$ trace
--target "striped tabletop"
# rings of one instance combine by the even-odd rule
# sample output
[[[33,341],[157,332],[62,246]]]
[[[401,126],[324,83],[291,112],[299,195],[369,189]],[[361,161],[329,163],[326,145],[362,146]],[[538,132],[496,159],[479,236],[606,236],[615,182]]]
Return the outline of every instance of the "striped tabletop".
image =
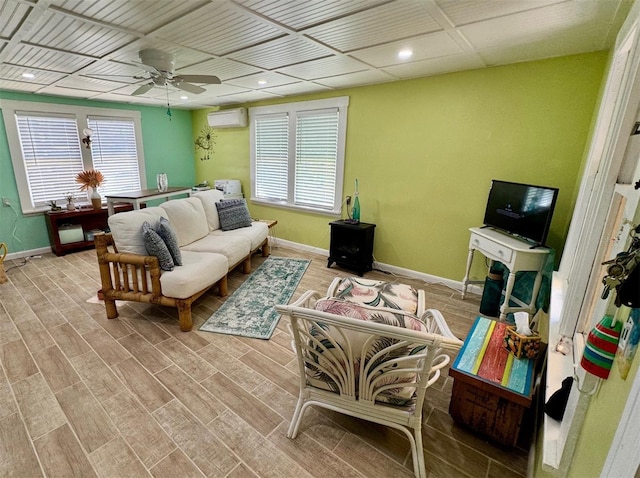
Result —
[[[523,396],[528,397],[530,393],[535,361],[524,358],[520,359],[516,358],[504,348],[503,341],[505,330],[508,324],[483,317],[478,317],[467,337],[453,365],[453,369],[475,376],[494,383]]]

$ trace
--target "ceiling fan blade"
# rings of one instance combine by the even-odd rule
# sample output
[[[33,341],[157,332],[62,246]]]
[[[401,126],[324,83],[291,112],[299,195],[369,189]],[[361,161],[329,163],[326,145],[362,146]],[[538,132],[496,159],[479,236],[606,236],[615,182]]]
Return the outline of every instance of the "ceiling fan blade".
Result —
[[[130,94],[133,96],[141,95],[147,92],[154,87],[154,83],[152,82],[141,86],[132,93]]]
[[[181,89],[194,94],[198,94],[202,93],[206,91],[206,89],[196,85],[182,81],[176,81],[175,79],[170,83],[174,86],[179,89]]]
[[[217,76],[211,75],[179,75],[173,78],[179,78],[183,81],[194,83],[213,84],[221,84],[221,80]]]

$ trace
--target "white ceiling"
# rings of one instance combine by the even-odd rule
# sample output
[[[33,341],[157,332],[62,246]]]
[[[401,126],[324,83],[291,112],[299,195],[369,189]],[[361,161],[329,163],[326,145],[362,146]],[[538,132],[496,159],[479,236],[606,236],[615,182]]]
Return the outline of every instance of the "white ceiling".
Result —
[[[607,49],[611,46],[630,6],[629,0],[127,0],[0,0],[0,88],[14,91],[150,105],[166,105],[168,99],[172,107],[195,108],[243,103],[257,100],[378,83]],[[131,78],[145,73],[139,62],[138,51],[145,48],[159,49],[176,55],[176,74],[218,75],[221,85],[203,85],[207,91],[197,96],[171,87],[154,87],[145,95],[133,97],[129,94],[147,81]],[[408,60],[397,59],[398,50],[410,48],[415,54]],[[24,79],[23,72],[36,74],[33,79]]]

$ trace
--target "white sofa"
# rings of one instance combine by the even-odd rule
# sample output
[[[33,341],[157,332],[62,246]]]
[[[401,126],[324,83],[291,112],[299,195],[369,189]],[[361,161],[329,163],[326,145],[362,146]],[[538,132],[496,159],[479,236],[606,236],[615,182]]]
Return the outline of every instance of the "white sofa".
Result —
[[[118,317],[115,300],[125,300],[177,307],[181,331],[189,331],[192,327],[191,304],[211,287],[218,284],[221,297],[227,294],[227,272],[241,264],[244,273],[251,273],[251,255],[260,249],[263,256],[269,255],[267,223],[252,221],[251,226],[227,231],[222,231],[215,203],[224,198],[222,192],[217,190],[200,191],[188,198],[167,201],[158,206],[114,214],[108,220],[111,233],[95,235],[95,240],[107,317],[111,319]],[[158,258],[147,254],[141,227],[145,221],[153,225],[162,217],[168,220],[177,237],[183,264],[170,271],[161,269]]]

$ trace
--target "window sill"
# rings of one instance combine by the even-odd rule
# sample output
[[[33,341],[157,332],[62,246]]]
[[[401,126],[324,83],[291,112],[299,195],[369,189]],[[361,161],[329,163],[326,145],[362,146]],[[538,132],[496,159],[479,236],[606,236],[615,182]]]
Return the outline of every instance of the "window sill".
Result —
[[[251,202],[262,206],[273,207],[308,213],[334,217],[342,214],[342,210],[324,210],[301,206],[293,205],[282,202],[271,201],[259,198],[251,197],[250,200]]]

